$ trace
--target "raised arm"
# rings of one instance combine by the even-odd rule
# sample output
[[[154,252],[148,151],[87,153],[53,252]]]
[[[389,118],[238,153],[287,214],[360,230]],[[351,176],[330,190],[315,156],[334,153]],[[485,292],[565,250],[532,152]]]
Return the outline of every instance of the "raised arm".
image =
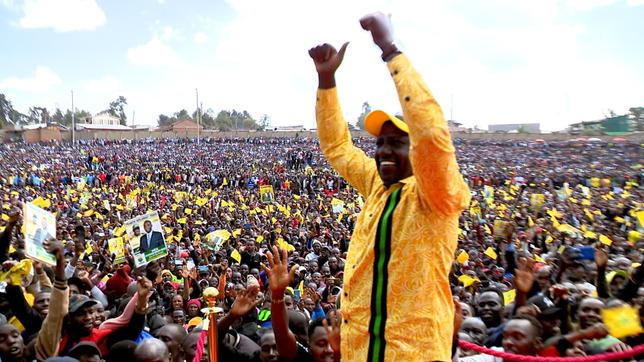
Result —
[[[262,268],[268,273],[272,299],[271,304],[272,324],[280,358],[284,361],[294,361],[297,357],[297,346],[295,337],[288,327],[288,316],[284,301],[284,291],[290,284],[293,280],[297,266],[292,266],[289,272],[287,267],[288,261],[287,253],[285,250],[279,251],[276,246],[272,246],[272,252],[267,252],[267,257],[270,268],[262,264]]]
[[[16,210],[12,210],[9,215],[9,219],[7,224],[5,228],[0,235],[0,264],[5,262],[5,261],[9,260],[9,252],[11,241],[11,237],[14,228],[17,223],[20,219],[20,213]]]
[[[369,195],[372,186],[377,176],[375,161],[367,156],[363,151],[353,145],[346,120],[344,119],[338,98],[335,80],[335,73],[343,59],[348,43],[345,43],[338,53],[332,45],[324,44],[309,50],[309,54],[314,61],[318,75],[319,85],[317,94],[316,111],[317,126],[321,149],[330,165],[365,197]]]
[[[363,17],[360,22],[364,29],[371,32],[374,42],[382,51],[382,59],[386,62],[395,84],[404,116],[404,121],[409,125],[410,159],[419,188],[421,198],[436,212],[443,215],[460,213],[469,203],[471,197],[469,190],[460,173],[447,123],[440,107],[420,75],[414,68],[406,56],[401,53],[393,43],[388,17],[380,12]]]
[[[44,243],[45,249],[56,256],[56,265],[54,269],[55,275],[54,288],[52,289],[49,307],[49,312],[43,323],[36,340],[35,348],[36,358],[39,360],[44,360],[50,357],[57,355],[62,332],[63,318],[68,314],[69,296],[69,289],[67,285],[67,280],[65,276],[65,262],[62,244],[56,240],[51,240]]]

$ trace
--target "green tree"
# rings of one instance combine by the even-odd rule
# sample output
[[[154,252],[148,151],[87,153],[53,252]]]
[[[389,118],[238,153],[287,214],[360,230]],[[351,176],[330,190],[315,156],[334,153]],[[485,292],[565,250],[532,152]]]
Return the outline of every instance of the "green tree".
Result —
[[[68,109],[67,109],[63,117],[63,122],[62,124],[68,127],[71,127],[72,123],[72,112]]]
[[[261,131],[265,131],[271,127],[271,118],[266,114],[264,114],[260,119],[258,126],[258,130]]]
[[[641,132],[644,132],[644,107],[633,107],[629,109],[629,112],[632,118],[633,125],[633,130]]]
[[[226,110],[221,110],[217,115],[215,119],[215,128],[221,131],[244,130],[255,130],[260,129],[260,127],[255,119],[245,110],[240,112],[241,111],[234,110],[230,111]]]
[[[201,116],[201,126],[205,128],[211,129],[215,127],[215,115],[213,110],[209,108],[209,109],[204,112]]]
[[[8,124],[17,125],[24,124],[28,122],[28,117],[14,109],[12,103],[6,98],[4,94],[0,93],[0,127],[3,127]]]
[[[173,117],[170,117],[164,114],[160,114],[158,118],[157,123],[159,127],[167,126],[175,122],[177,120]]]
[[[76,109],[74,113],[74,122],[77,124],[82,122],[82,120],[92,116],[90,112],[85,110],[80,110]],[[63,116],[63,119],[62,124],[68,127],[72,127],[72,113],[68,108]]]
[[[612,109],[608,109],[604,114],[605,117],[608,118],[616,117],[617,116],[616,112]]]
[[[210,108],[204,112],[202,109],[202,114],[198,115],[197,111],[196,109],[192,114],[192,119],[196,122],[198,121],[198,117],[199,115],[200,117],[200,121],[199,122],[201,127],[208,129],[214,128],[215,122],[215,120],[214,111]]]
[[[52,121],[59,124],[64,124],[64,116],[61,110],[57,107],[54,113],[51,118]]]
[[[517,128],[517,132],[520,134],[524,134],[528,133],[527,128],[526,129],[525,125],[519,125]]]
[[[47,109],[43,107],[33,106],[35,107],[30,107],[29,111],[28,120],[29,118],[29,123],[48,123],[49,121],[49,113]]]
[[[233,120],[231,116],[231,112],[226,110],[222,110],[216,115],[214,122],[214,128],[220,131],[224,132],[233,130],[234,126]]]
[[[127,125],[127,117],[124,109],[127,104],[127,99],[123,96],[119,96],[116,100],[110,103],[108,111],[114,116],[120,118],[120,125]]]
[[[356,127],[362,130],[364,129],[364,122],[366,117],[371,111],[371,107],[368,102],[365,101],[362,106],[362,112],[358,118],[357,122],[356,123]]]
[[[182,120],[192,120],[192,118],[188,112],[187,110],[183,109],[179,111],[174,113],[174,118],[179,121]]]

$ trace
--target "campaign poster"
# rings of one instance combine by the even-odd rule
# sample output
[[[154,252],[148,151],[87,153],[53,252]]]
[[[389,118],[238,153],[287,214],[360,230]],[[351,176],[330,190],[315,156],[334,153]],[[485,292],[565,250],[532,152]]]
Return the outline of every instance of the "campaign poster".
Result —
[[[108,249],[110,253],[114,258],[112,264],[117,265],[126,262],[125,252],[125,248],[124,241],[122,237],[117,237],[108,240]]]
[[[260,197],[261,201],[265,204],[269,204],[274,202],[274,194],[273,187],[270,185],[264,185],[260,186]]]
[[[133,253],[136,267],[144,266],[150,262],[165,257],[168,253],[162,227],[159,216],[157,211],[153,211],[133,218],[125,222],[126,234]]]
[[[43,244],[47,239],[56,239],[56,220],[53,214],[40,208],[32,203],[27,203],[24,207],[24,221],[25,225],[24,234],[25,239],[26,255],[31,258],[49,265],[56,265],[56,259],[54,255],[45,251]]]

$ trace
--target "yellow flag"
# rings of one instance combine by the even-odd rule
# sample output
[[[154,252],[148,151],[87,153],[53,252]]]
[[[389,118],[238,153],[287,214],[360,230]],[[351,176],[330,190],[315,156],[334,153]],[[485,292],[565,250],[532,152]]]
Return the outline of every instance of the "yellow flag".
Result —
[[[187,215],[191,215],[192,213],[192,209],[187,208],[184,210]]]
[[[237,229],[233,231],[232,235],[235,237],[239,236],[241,234],[242,230],[241,229]]]
[[[469,258],[469,256],[467,252],[463,250],[459,255],[458,254],[457,260],[460,264],[464,264]]]
[[[238,262],[239,264],[241,261],[241,256],[237,249],[234,249],[231,254],[231,258]]]
[[[181,224],[186,224],[187,220],[185,217],[184,218],[180,218],[176,221]]]
[[[599,241],[603,244],[610,246],[613,242],[611,239],[604,235],[600,234],[599,239]]]
[[[637,211],[636,216],[637,219],[640,225],[640,226],[644,227],[644,210],[640,211]]]
[[[0,272],[0,281],[5,281],[10,278],[11,283],[15,285],[19,285],[22,283],[22,279],[26,276],[28,276],[32,269],[32,263],[30,259],[23,259],[13,266],[8,271]]]
[[[533,227],[535,224],[531,217],[529,215],[528,220],[528,225],[529,227]]]
[[[593,239],[597,238],[597,235],[593,232],[589,230],[588,230],[584,232],[584,237],[589,239]]]
[[[474,283],[476,282],[480,282],[481,281],[477,278],[473,278],[466,274],[464,274],[460,276],[459,275],[458,280],[465,286],[463,287],[468,287]]]
[[[486,233],[491,234],[492,234],[491,230],[487,224],[485,224],[484,227]]]
[[[639,240],[641,236],[641,233],[635,230],[631,230],[628,234],[628,241],[632,244],[633,244]]]
[[[49,199],[46,200],[41,197],[39,197],[34,200],[31,202],[35,205],[41,208],[47,208],[51,206],[51,203]]]
[[[10,217],[6,214],[3,213],[2,216],[2,220],[5,221],[9,221]]]
[[[265,238],[261,235],[258,235],[256,239],[257,244],[258,243],[261,243],[264,239]]]
[[[581,231],[575,228],[568,224],[562,224],[557,228],[559,232],[577,233],[581,233]]]
[[[496,252],[490,247],[488,247],[483,253],[492,259],[496,260],[498,256]]]
[[[283,238],[279,238],[276,242],[279,248],[282,249],[286,250],[288,253],[296,249],[290,244],[286,242]]]
[[[125,226],[121,226],[121,227],[115,229],[114,232],[114,236],[118,237],[122,236],[125,232],[126,230]]]
[[[516,289],[512,289],[503,293],[504,301],[504,305],[507,305],[511,303],[515,300],[516,296]]]
[[[204,205],[208,202],[208,199],[206,198],[197,198],[196,202],[195,203],[200,207]]]
[[[534,258],[536,262],[544,263],[545,262],[543,258],[539,255],[538,254],[534,254]]]
[[[627,304],[622,306],[610,308],[604,308],[602,311],[603,320],[611,336],[621,339],[621,338],[642,333],[644,330],[641,325],[638,311],[633,307]]]
[[[94,211],[92,210],[87,210],[89,211],[85,211],[83,214],[83,216],[88,217],[93,215],[94,213]]]

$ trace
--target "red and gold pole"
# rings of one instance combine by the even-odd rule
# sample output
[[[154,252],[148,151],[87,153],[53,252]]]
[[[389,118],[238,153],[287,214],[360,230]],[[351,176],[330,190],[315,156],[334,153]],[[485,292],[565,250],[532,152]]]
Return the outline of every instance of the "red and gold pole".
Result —
[[[217,320],[216,303],[219,292],[216,288],[212,287],[208,287],[203,291],[203,296],[206,301],[208,305],[208,356],[209,356],[208,360],[211,362],[217,362],[218,359],[217,348],[218,341],[217,336]]]

